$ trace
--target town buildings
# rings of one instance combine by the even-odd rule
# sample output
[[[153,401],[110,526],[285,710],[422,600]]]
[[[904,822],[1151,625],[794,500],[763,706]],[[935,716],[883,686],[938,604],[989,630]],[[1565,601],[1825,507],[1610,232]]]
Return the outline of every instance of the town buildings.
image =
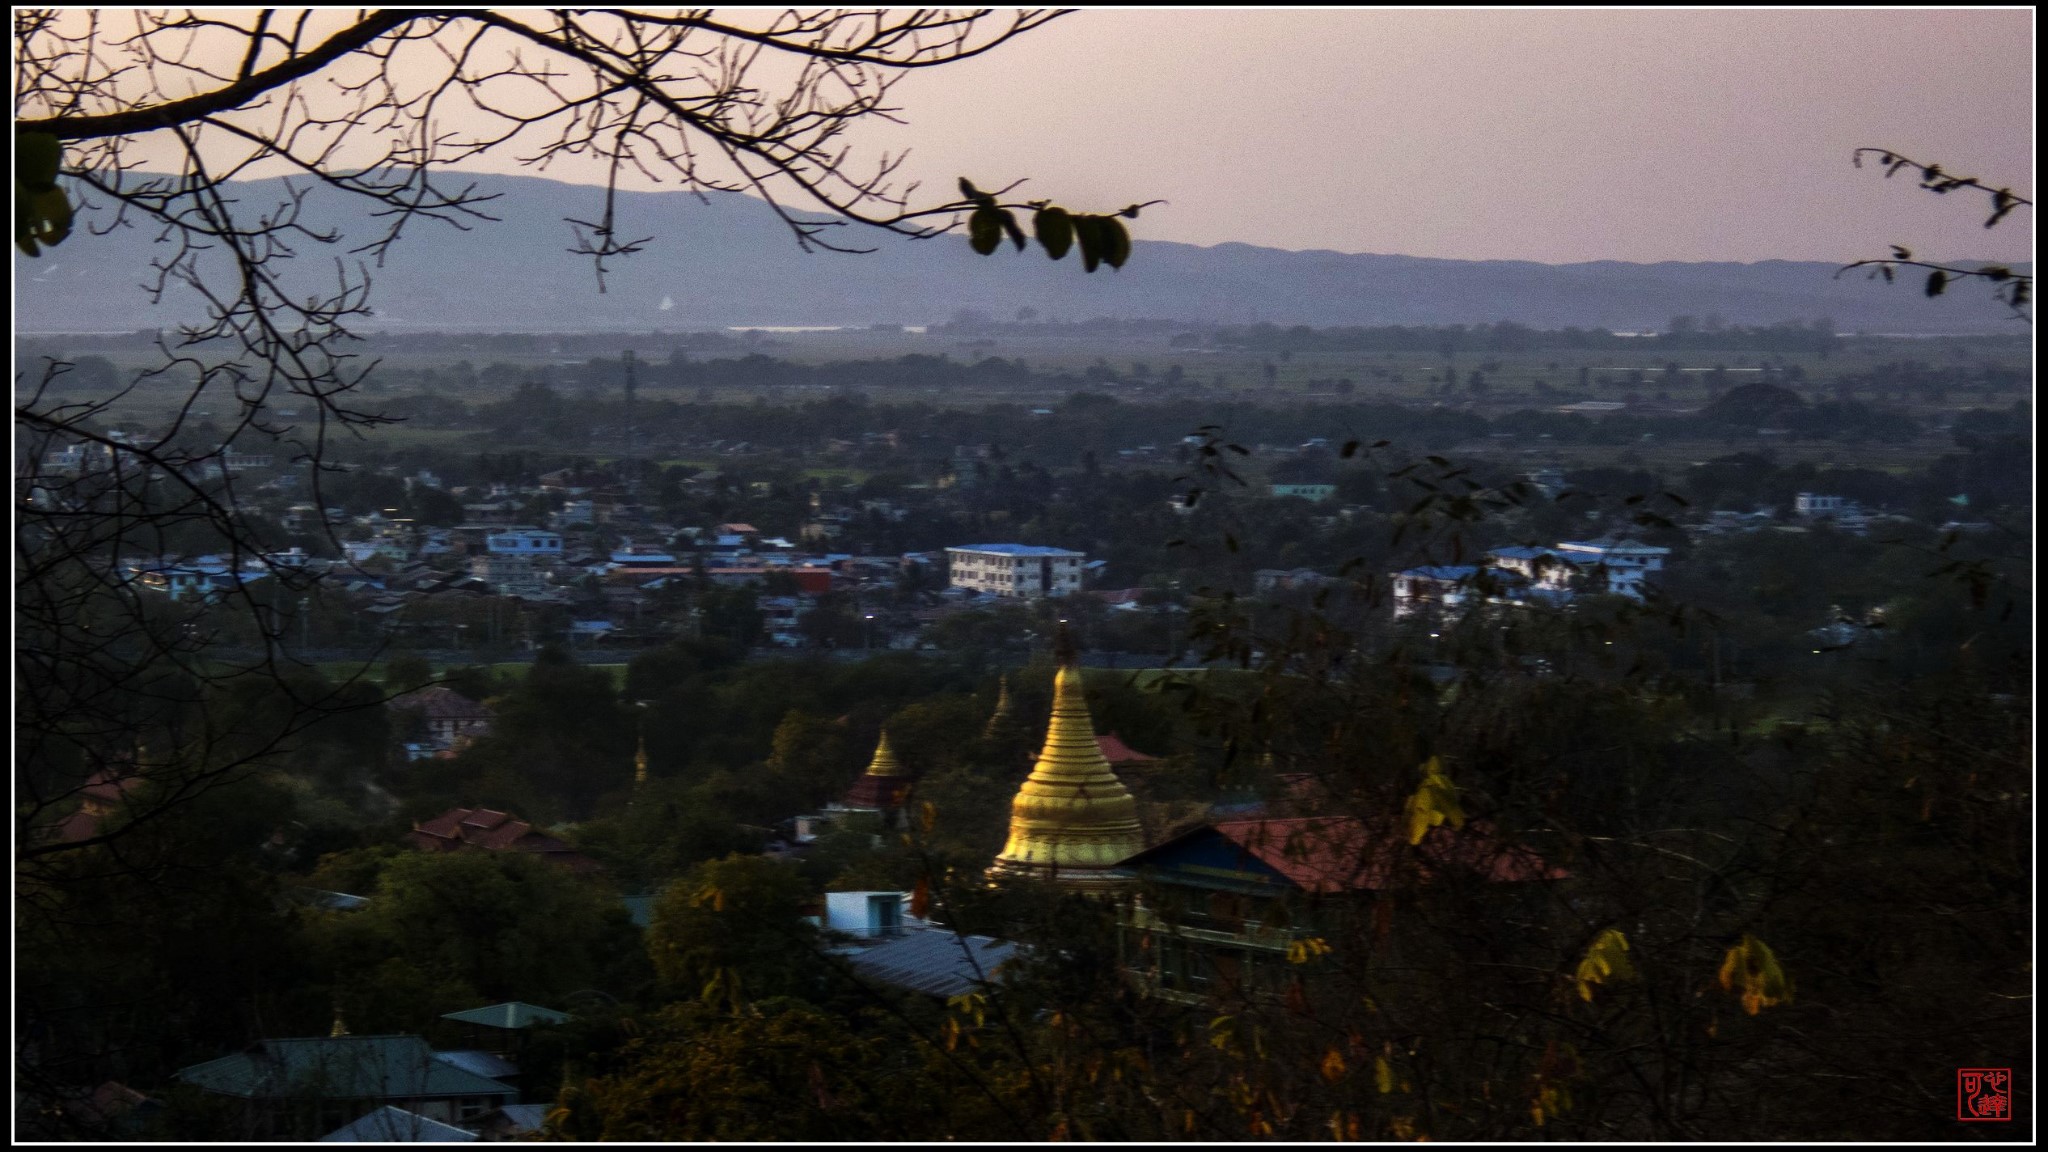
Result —
[[[1563,605],[1582,593],[1599,593],[1643,600],[1655,574],[1663,570],[1671,549],[1620,537],[1608,536],[1589,541],[1565,541],[1552,548],[1518,546],[1498,548],[1486,554],[1481,564],[1419,566],[1392,573],[1393,610],[1397,619],[1426,609],[1443,612],[1460,610],[1470,602]]]

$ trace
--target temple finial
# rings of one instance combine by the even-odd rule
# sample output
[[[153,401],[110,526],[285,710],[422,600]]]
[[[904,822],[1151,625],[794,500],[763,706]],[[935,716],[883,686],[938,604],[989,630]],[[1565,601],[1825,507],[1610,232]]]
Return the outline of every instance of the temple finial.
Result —
[[[1056,634],[1054,652],[1056,663],[1062,667],[1076,666],[1079,662],[1079,654],[1071,631],[1066,620],[1060,620]]]

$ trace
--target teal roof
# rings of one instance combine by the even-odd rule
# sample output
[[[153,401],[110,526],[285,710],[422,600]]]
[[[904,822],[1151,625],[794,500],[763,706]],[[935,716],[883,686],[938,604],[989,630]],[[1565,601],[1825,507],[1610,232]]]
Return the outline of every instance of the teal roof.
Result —
[[[320,1138],[321,1142],[363,1142],[382,1143],[405,1142],[473,1142],[479,1138],[475,1133],[391,1106],[386,1105],[333,1132]]]
[[[569,1014],[521,1002],[510,1002],[458,1012],[444,1014],[443,1019],[503,1029],[519,1029],[541,1024],[558,1024],[573,1019]]]
[[[244,1052],[184,1068],[175,1077],[209,1092],[246,1098],[391,1099],[470,1096],[517,1096],[515,1088],[439,1060],[424,1038],[412,1035],[384,1035],[261,1040]]]

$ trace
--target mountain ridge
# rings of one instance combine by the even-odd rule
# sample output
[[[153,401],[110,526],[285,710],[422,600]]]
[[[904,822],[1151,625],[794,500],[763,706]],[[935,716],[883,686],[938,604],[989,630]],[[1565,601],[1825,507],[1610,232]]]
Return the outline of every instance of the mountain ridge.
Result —
[[[1074,258],[1052,263],[1037,249],[979,257],[957,235],[915,242],[873,231],[859,238],[868,255],[806,254],[761,201],[735,193],[619,192],[619,235],[652,238],[645,252],[609,261],[606,293],[598,293],[590,259],[571,255],[569,217],[591,219],[602,189],[534,177],[474,175],[478,189],[504,194],[484,208],[502,220],[461,231],[431,222],[415,222],[381,268],[370,268],[374,316],[356,324],[364,330],[597,331],[768,325],[932,324],[969,309],[1007,317],[1026,307],[1047,318],[1164,317],[1191,323],[1378,326],[1513,322],[1540,328],[1658,329],[1680,314],[1746,325],[1833,318],[1838,330],[1913,333],[2010,332],[2013,322],[1999,303],[1966,283],[1930,300],[1912,283],[1886,285],[1822,262],[1471,261],[1326,249],[1287,250],[1231,241],[1210,245],[1139,239],[1125,268],[1082,274]],[[150,235],[135,227],[95,237],[86,226],[98,213],[84,212],[70,240],[37,260],[17,254],[16,331],[112,331],[169,326],[197,315],[190,292],[152,308],[136,283],[151,259]],[[306,195],[306,216],[360,243],[371,222],[365,208],[318,187]],[[300,294],[333,284],[332,256],[346,257],[346,239],[336,247],[304,243],[287,282]],[[281,193],[283,180],[232,185],[235,197],[254,211]]]

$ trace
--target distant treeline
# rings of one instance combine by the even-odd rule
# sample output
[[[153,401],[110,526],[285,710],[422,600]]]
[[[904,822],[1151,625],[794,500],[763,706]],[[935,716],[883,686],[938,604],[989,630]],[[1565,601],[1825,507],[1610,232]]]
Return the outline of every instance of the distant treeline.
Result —
[[[1218,329],[1175,341],[1259,352],[1415,352],[1454,356],[1460,353],[1523,353],[1556,350],[1668,351],[1705,349],[1790,354],[1830,354],[1840,343],[1834,319],[1824,318],[1808,322],[1786,322],[1767,327],[1729,327],[1684,316],[1673,318],[1663,333],[1623,334],[1601,329],[1538,329],[1511,322],[1483,325],[1348,327],[1314,329],[1303,326],[1284,328],[1270,324]]]
[[[715,441],[811,452],[836,439],[857,456],[873,451],[906,452],[923,457],[950,455],[959,446],[996,445],[1010,457],[1069,467],[1085,453],[1110,461],[1121,451],[1149,447],[1170,460],[1197,423],[1217,423],[1243,443],[1293,446],[1314,440],[1383,440],[1436,452],[1495,436],[1534,446],[1540,443],[1639,446],[1646,440],[1757,443],[1761,428],[1787,440],[1830,440],[1844,443],[1905,441],[1927,431],[1921,421],[1900,409],[1851,399],[1806,400],[1790,389],[1759,383],[1732,388],[1694,414],[1668,415],[1617,413],[1597,416],[1529,408],[1489,417],[1469,410],[1370,402],[1270,405],[1247,400],[1205,401],[1197,411],[1184,402],[1127,402],[1096,392],[1078,391],[1042,410],[1011,403],[969,409],[932,403],[873,404],[857,393],[788,404],[691,403],[642,395],[631,418],[643,450],[680,452]],[[625,444],[626,405],[615,393],[579,398],[531,381],[505,399],[473,407],[446,396],[401,396],[383,404],[385,412],[433,427],[474,429],[500,444],[545,444],[568,450],[615,451]],[[2028,407],[2022,401],[2006,409],[1970,409],[1953,417],[1952,431],[1959,441],[2009,441],[2021,460],[2030,456]],[[889,436],[887,449],[876,448],[869,435]]]

